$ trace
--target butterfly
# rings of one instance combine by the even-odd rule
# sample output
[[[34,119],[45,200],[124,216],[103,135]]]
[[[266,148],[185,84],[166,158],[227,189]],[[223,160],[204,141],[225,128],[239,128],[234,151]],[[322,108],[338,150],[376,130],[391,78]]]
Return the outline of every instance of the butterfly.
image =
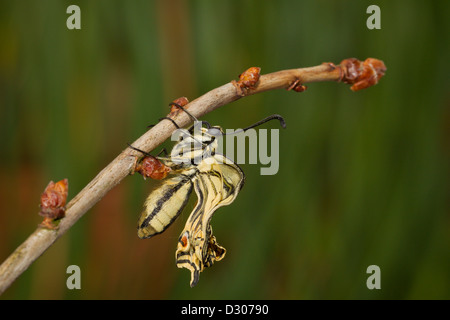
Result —
[[[140,165],[139,170],[150,168],[148,176],[152,174],[158,179],[163,179],[161,185],[151,192],[145,201],[143,210],[138,221],[138,236],[143,239],[150,238],[165,231],[177,218],[186,206],[193,192],[197,194],[197,202],[187,221],[178,241],[176,253],[176,265],[180,268],[186,268],[191,271],[190,287],[195,286],[198,282],[200,273],[215,262],[222,260],[226,252],[225,248],[221,247],[213,234],[210,222],[214,213],[218,208],[231,204],[235,199],[244,185],[245,175],[241,168],[231,160],[222,154],[216,153],[219,138],[225,134],[222,128],[218,126],[211,126],[207,121],[199,121],[182,107],[175,103],[170,103],[183,110],[194,120],[194,124],[188,131],[180,129],[178,125],[170,118],[162,118],[172,121],[181,132],[178,141],[173,148],[170,157],[155,157],[130,145],[131,148],[144,153],[145,160],[152,165]],[[276,118],[285,127],[284,119],[278,115],[272,115],[242,130],[242,132]]]

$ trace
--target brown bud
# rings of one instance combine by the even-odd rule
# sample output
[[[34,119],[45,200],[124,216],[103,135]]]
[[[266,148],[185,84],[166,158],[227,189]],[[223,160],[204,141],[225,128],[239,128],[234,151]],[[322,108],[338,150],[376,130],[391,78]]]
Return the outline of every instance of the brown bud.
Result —
[[[288,91],[293,90],[297,92],[304,92],[307,88],[308,87],[304,85],[299,81],[301,80],[297,79],[287,88]]]
[[[374,58],[369,58],[362,62],[354,58],[350,58],[342,61],[340,65],[343,72],[341,81],[345,83],[352,84],[351,90],[356,91],[367,88],[378,83],[379,79],[385,75],[386,67],[382,61]]]
[[[232,84],[236,87],[237,91],[237,92],[240,96],[244,96],[246,92],[246,90],[254,88],[259,80],[260,76],[260,72],[261,68],[257,67],[251,67],[239,75],[239,81],[232,80]]]
[[[185,97],[181,97],[174,100],[173,103],[181,106],[182,107],[186,106],[189,102],[189,100]],[[173,115],[177,114],[180,110],[176,105],[172,105],[171,108],[170,114]]]
[[[68,181],[69,180],[65,179],[55,183],[52,181],[48,184],[41,196],[40,205],[40,210],[39,214],[45,218],[41,225],[42,226],[54,229],[53,222],[56,219],[62,219],[65,215],[65,208],[68,192]]]
[[[239,79],[238,84],[242,86],[240,87],[246,88],[250,88],[254,87],[259,80],[260,76],[260,72],[261,68],[257,67],[251,67],[239,75]]]
[[[168,166],[165,165],[155,157],[151,156],[145,156],[136,167],[136,171],[140,173],[145,179],[149,177],[153,179],[158,180],[164,179],[171,170]]]

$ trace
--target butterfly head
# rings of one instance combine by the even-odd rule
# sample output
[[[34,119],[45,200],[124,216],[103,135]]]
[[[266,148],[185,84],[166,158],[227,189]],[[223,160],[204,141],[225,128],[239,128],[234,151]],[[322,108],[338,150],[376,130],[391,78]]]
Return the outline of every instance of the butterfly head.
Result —
[[[223,135],[223,131],[220,127],[207,125],[207,127],[202,126],[202,122],[199,121],[194,123],[190,130],[180,129],[177,133],[177,144],[172,148],[171,157],[173,161],[185,163],[188,167],[191,164],[198,164],[203,160],[208,158],[215,154],[215,152],[218,147],[219,140]]]
[[[225,134],[223,130],[220,126],[211,126],[208,122],[204,121],[196,121],[193,126],[188,130],[190,138],[198,143],[205,145],[209,145],[214,142],[220,137]],[[186,140],[186,134],[181,138]],[[203,126],[204,123],[207,126]]]

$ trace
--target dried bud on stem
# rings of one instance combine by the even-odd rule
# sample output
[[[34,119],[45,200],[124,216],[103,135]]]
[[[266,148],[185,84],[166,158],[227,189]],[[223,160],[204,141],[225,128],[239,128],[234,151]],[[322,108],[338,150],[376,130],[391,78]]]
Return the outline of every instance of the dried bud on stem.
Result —
[[[353,58],[349,58],[342,61],[340,65],[342,72],[341,81],[348,84],[352,84],[351,90],[356,91],[367,88],[378,83],[379,79],[385,75],[386,67],[382,61],[377,59],[371,58],[367,58],[363,63],[357,59]]]
[[[307,86],[303,85],[300,80],[301,79],[296,79],[287,89],[288,91],[293,90],[297,92],[304,92],[307,88]]]
[[[261,68],[257,67],[251,67],[239,75],[239,81],[232,80],[232,84],[236,87],[237,92],[239,96],[245,96],[247,90],[254,88],[259,80]]]
[[[55,229],[54,221],[63,218],[65,215],[65,208],[68,192],[68,181],[69,180],[65,179],[55,183],[52,181],[48,184],[41,196],[40,210],[39,214],[44,217],[44,221],[39,225],[50,229]]]
[[[171,170],[171,169],[162,163],[156,158],[152,156],[145,156],[137,165],[135,170],[141,174],[145,179],[148,177],[158,180],[164,179]]]
[[[186,106],[189,102],[189,100],[185,97],[181,97],[176,99],[172,102],[182,107]],[[180,111],[180,107],[179,109],[176,105],[172,105],[169,116],[170,115],[173,115],[171,116],[178,114]]]

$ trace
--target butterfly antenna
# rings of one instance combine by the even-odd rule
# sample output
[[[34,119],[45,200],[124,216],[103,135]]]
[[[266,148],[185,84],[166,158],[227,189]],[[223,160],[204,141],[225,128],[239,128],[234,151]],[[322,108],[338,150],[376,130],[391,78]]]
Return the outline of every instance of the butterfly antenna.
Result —
[[[284,119],[281,115],[275,114],[261,120],[254,124],[248,127],[243,129],[243,131],[245,131],[251,128],[253,128],[265,123],[272,120],[276,119],[280,121],[280,125],[284,128],[286,128],[286,123]]]
[[[250,129],[258,126],[267,122],[275,119],[280,121],[280,125],[284,128],[286,128],[286,123],[284,119],[281,115],[276,114],[269,116],[264,119],[261,120],[252,125],[240,130],[236,131],[230,134],[235,134],[239,133],[244,132]],[[227,135],[225,132],[223,135]]]

